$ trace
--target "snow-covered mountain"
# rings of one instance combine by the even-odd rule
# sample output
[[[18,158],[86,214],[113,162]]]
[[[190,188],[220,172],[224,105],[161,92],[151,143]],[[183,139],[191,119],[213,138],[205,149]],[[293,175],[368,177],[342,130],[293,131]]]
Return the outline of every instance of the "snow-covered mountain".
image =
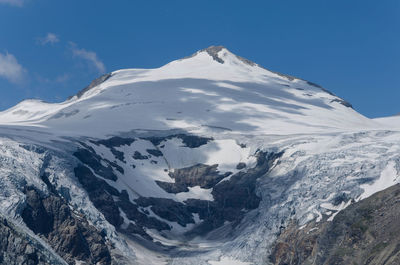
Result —
[[[338,130],[350,130],[373,127],[374,123],[352,109],[351,105],[315,84],[300,79],[271,72],[250,61],[237,56],[222,47],[210,47],[184,59],[174,61],[158,69],[131,69],[115,71],[102,77],[91,86],[65,102],[55,104],[51,104],[36,100],[27,100],[8,110],[0,113],[0,123],[8,125],[23,125],[44,127],[59,134],[91,136],[98,137],[133,130],[158,130],[181,129],[195,133],[207,132],[212,127],[222,132],[227,131],[244,134],[290,134],[318,132]]]
[[[26,100],[0,114],[0,231],[6,229],[10,235],[0,250],[14,242],[29,242],[0,255],[0,263],[15,264],[30,260],[43,264],[167,264],[320,264],[328,258],[322,255],[324,244],[314,243],[304,260],[289,258],[290,262],[282,258],[282,242],[289,245],[307,237],[283,237],[288,235],[327,230],[349,206],[353,208],[377,192],[397,184],[400,167],[400,133],[391,120],[367,118],[355,111],[350,104],[322,87],[304,80],[270,71],[219,46],[213,46],[156,69],[129,69],[116,71],[96,79],[87,87],[62,103],[48,103],[37,100]],[[312,259],[318,263],[305,263]]]

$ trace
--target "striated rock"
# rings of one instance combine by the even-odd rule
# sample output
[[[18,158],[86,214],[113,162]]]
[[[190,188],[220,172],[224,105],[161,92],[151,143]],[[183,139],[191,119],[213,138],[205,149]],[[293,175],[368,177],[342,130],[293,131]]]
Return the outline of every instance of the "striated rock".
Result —
[[[85,261],[91,264],[111,264],[111,256],[105,240],[99,231],[94,227],[88,223],[84,216],[79,216],[71,211],[66,201],[54,194],[47,196],[42,196],[35,188],[27,186],[25,191],[26,197],[26,206],[22,213],[22,217],[27,226],[36,234],[43,238],[62,258],[70,264],[75,264],[75,260]]]
[[[0,217],[0,264],[15,265],[62,265],[66,264],[61,259],[51,252],[39,242],[24,232],[23,232],[13,224],[3,217]]]
[[[175,183],[156,181],[157,184],[166,191],[170,193],[174,193],[185,192],[189,191],[188,187],[200,186],[201,188],[208,189],[213,187],[220,181],[231,174],[230,172],[223,174],[219,174],[219,171],[217,169],[218,165],[213,165],[211,166],[202,164],[198,164],[187,168],[175,169],[173,173],[169,173],[170,177],[175,179]]]
[[[325,217],[323,221],[318,223],[311,222],[301,229],[294,223],[291,223],[279,236],[273,248],[270,258],[272,264],[287,265],[313,264],[318,265],[331,265],[360,264],[379,265],[386,264],[391,265],[400,264],[400,231],[399,227],[400,213],[400,185],[398,184],[383,191],[379,192],[364,200],[354,203],[344,210],[338,213],[332,222],[328,222]]]

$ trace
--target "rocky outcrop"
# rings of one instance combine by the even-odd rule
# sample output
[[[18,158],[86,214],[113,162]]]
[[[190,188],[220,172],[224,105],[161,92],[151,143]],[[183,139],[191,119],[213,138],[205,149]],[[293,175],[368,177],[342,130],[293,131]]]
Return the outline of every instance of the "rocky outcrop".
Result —
[[[100,179],[95,176],[90,169],[82,165],[78,165],[74,170],[77,177],[79,181],[88,193],[90,199],[94,205],[104,216],[108,222],[117,227],[123,223],[123,220],[121,216],[117,205],[115,204],[112,196],[118,196],[119,192],[114,188],[109,185],[103,180]]]
[[[192,213],[190,212],[185,204],[175,201],[171,199],[161,198],[149,198],[141,197],[136,200],[137,204],[143,207],[147,207],[151,206],[151,210],[160,217],[167,220],[172,222],[176,222],[185,228],[187,224],[191,223],[195,223],[193,217]]]
[[[215,201],[203,201],[191,199],[185,201],[191,212],[199,214],[200,219],[204,222],[188,233],[192,235],[204,234],[223,225],[227,221],[233,223],[233,228],[240,222],[247,211],[255,209],[259,206],[261,199],[256,193],[256,182],[258,178],[266,175],[269,171],[272,165],[283,153],[267,153],[259,151],[257,154],[257,163],[255,167],[251,168],[246,171],[242,171],[230,176],[229,180],[222,181],[213,187],[212,194]]]
[[[153,136],[155,137],[147,137],[142,139],[152,142],[154,146],[158,146],[160,145],[162,141],[167,141],[165,140],[176,138],[181,139],[184,145],[185,146],[191,148],[197,148],[203,145],[206,145],[208,142],[214,140],[211,138],[203,137],[194,135],[186,134],[173,134],[175,135],[171,135],[163,137]]]
[[[26,198],[26,206],[22,213],[22,217],[25,223],[32,231],[43,239],[66,261],[70,264],[75,264],[76,261],[83,261],[92,264],[111,264],[111,257],[109,249],[104,238],[104,235],[94,227],[88,223],[84,216],[71,211],[69,206],[66,201],[55,194],[51,194],[47,196],[43,195],[33,187],[28,186],[25,190]]]
[[[90,141],[93,143],[97,145],[103,145],[109,148],[110,150],[116,158],[123,162],[125,162],[125,158],[123,152],[117,150],[116,147],[119,147],[123,145],[130,145],[136,140],[132,138],[124,138],[116,136],[107,139],[95,141]],[[123,173],[123,171],[121,172],[120,167],[119,172]]]
[[[152,155],[156,157],[160,157],[164,155],[163,154],[160,150],[156,149],[146,149],[147,152]]]
[[[217,164],[213,165],[199,164],[184,168],[177,168],[169,173],[174,182],[155,181],[158,185],[168,193],[175,193],[188,192],[190,187],[198,187],[211,190],[213,200],[190,199],[180,202],[167,198],[146,197],[130,198],[126,190],[118,191],[103,179],[115,180],[109,176],[115,176],[112,169],[117,169],[109,161],[105,163],[97,153],[89,146],[81,143],[81,147],[73,154],[85,165],[79,164],[74,170],[77,178],[87,192],[94,205],[117,230],[133,235],[137,235],[145,239],[152,240],[146,229],[154,229],[160,231],[172,229],[172,225],[167,222],[174,222],[186,228],[188,224],[195,224],[195,214],[199,215],[200,221],[186,235],[190,237],[198,235],[204,235],[213,230],[220,227],[228,222],[233,222],[233,229],[248,211],[257,208],[261,199],[256,193],[256,183],[258,178],[266,175],[274,162],[280,157],[282,153],[267,153],[259,151],[256,155],[257,162],[255,167],[240,171],[232,176],[232,172],[220,173]],[[178,134],[162,137],[151,137],[145,139],[151,141],[155,148],[146,150],[146,155],[141,153],[137,150],[133,151],[133,159],[140,160],[164,156],[158,148],[162,148],[162,142],[169,139],[178,138],[188,147],[197,148],[213,139],[189,135]],[[128,145],[134,141],[133,139],[113,137],[105,141],[97,141],[92,143],[101,144],[109,148],[113,148],[123,145]],[[240,162],[236,167],[241,170],[246,168],[246,164]],[[104,164],[110,165],[106,168]]]
[[[124,171],[120,166],[115,163],[102,158],[97,154],[96,153],[91,147],[85,145],[84,144],[85,148],[79,148],[73,155],[77,158],[84,164],[85,164],[94,170],[95,173],[105,178],[114,181],[118,180],[117,179],[117,177],[114,172],[113,169],[114,168],[120,172],[123,173]],[[103,163],[107,165],[108,166],[104,166]]]
[[[133,159],[138,160],[146,160],[150,157],[141,154],[139,151],[135,151],[133,157],[132,155]]]
[[[104,82],[109,79],[112,75],[112,73],[107,73],[95,79],[86,87],[80,91],[75,95],[79,98],[80,98],[88,91]]]
[[[24,232],[9,221],[6,218],[0,217],[0,264],[15,265],[66,265],[63,261],[53,253],[51,252],[37,240]]]
[[[151,240],[152,238],[145,232],[144,227],[159,230],[169,230],[171,226],[153,217],[149,217],[138,209],[138,205],[131,202],[128,193],[124,190],[120,192],[111,186],[105,181],[95,176],[89,168],[79,164],[74,170],[75,174],[79,181],[88,193],[90,199],[96,208],[103,214],[107,221],[120,230],[142,236],[144,238]],[[130,221],[127,228],[122,228],[121,226],[124,222],[122,216],[121,209]]]
[[[175,183],[157,181],[156,183],[166,191],[170,193],[174,193],[185,192],[189,191],[188,187],[200,186],[201,188],[208,189],[213,187],[219,182],[223,179],[231,174],[230,172],[221,175],[217,169],[218,165],[213,165],[211,166],[202,164],[198,164],[193,166],[185,168],[176,169],[168,175],[172,178],[175,179]]]
[[[400,236],[399,224],[400,216],[400,185],[397,184],[366,199],[355,203],[351,205],[343,211],[339,212],[332,222],[326,221],[326,216],[322,222],[311,222],[301,229],[293,222],[279,235],[271,254],[270,259],[273,264],[286,265],[314,264],[317,265],[334,265],[357,264],[381,265],[386,264],[391,265],[400,264],[400,244],[399,240]]]

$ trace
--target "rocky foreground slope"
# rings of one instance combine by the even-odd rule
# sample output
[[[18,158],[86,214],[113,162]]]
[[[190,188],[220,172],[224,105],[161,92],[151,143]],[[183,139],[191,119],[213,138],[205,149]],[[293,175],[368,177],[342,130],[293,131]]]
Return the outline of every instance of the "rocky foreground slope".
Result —
[[[356,112],[349,103],[317,85],[297,78],[272,72],[221,47],[210,47],[184,59],[178,60],[156,69],[123,69],[103,76],[63,103],[47,103],[35,100],[27,100],[0,114],[0,263],[7,264],[285,264],[398,264],[397,219],[400,160],[400,132],[386,120],[371,120]]]

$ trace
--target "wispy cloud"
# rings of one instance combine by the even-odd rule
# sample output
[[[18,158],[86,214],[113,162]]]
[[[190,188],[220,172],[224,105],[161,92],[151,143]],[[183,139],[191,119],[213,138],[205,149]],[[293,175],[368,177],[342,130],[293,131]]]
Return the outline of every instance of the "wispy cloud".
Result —
[[[37,80],[41,83],[49,84],[66,83],[71,77],[71,75],[67,73],[65,73],[60,75],[59,75],[54,78],[47,78],[37,74],[36,77]]]
[[[37,42],[42,45],[50,44],[54,44],[60,41],[57,35],[53,33],[46,33],[48,34],[44,37],[41,37],[37,38]]]
[[[90,66],[95,68],[98,72],[103,73],[107,70],[106,69],[104,63],[100,60],[95,52],[86,50],[82,48],[78,48],[76,44],[72,42],[69,42],[72,52],[73,56],[76,57],[80,58],[86,61]]]
[[[10,54],[7,52],[4,54],[0,53],[0,77],[2,77],[13,83],[20,83],[24,80],[24,76],[26,72],[26,71],[18,62],[14,55]]]
[[[22,7],[24,5],[25,1],[26,0],[0,0],[0,4],[8,4],[13,6]]]

